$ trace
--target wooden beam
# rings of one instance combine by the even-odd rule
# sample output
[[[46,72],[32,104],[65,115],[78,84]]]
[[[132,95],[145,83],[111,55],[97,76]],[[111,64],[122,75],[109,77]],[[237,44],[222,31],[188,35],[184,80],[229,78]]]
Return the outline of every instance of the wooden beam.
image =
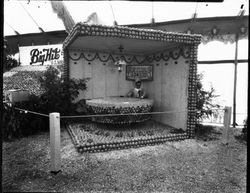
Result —
[[[223,17],[212,17],[200,18],[196,18],[196,22],[211,22],[209,23],[218,22],[227,23],[229,21],[233,21],[237,19],[239,17],[237,16],[227,16]],[[158,22],[155,23],[155,26],[166,26],[182,24],[186,24],[191,22],[192,21],[192,17],[191,19],[175,20],[172,21]],[[152,23],[147,23],[145,24],[133,24],[125,25],[123,26],[134,27],[139,27],[137,28],[144,27],[150,27],[150,24]],[[250,16],[246,15],[242,17],[243,20],[244,18],[247,22],[249,17]],[[236,27],[235,25],[234,27]]]
[[[198,61],[198,64],[215,64],[230,63],[235,63],[236,61],[236,60],[211,60],[207,61]],[[240,60],[237,60],[237,62],[238,63],[248,63],[248,59],[244,59]]]
[[[50,134],[50,157],[51,169],[50,167],[51,173],[52,173],[56,174],[61,171],[61,160],[60,149],[61,147],[60,143],[61,138],[60,133],[60,114],[58,113],[50,113],[49,116]]]
[[[235,127],[237,125],[236,120],[236,95],[237,79],[237,73],[238,57],[238,36],[236,36],[235,52],[235,56],[234,67],[235,65],[234,72],[234,83],[233,98],[233,127]]]
[[[231,109],[233,108],[226,106],[224,112],[224,125],[223,123],[224,127],[222,133],[222,143],[226,145],[230,144],[229,143],[229,141],[232,141],[232,129],[230,126],[231,122]],[[231,133],[231,136],[228,135],[230,135]]]

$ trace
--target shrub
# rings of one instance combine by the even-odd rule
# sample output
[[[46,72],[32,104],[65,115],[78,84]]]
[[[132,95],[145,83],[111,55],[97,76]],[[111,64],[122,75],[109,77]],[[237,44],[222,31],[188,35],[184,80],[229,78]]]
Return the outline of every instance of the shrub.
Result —
[[[247,141],[247,127],[248,123],[246,122],[248,122],[248,118],[247,117],[244,121],[244,125],[242,129],[242,131],[240,135],[235,136],[235,138],[241,141]]]
[[[72,102],[77,98],[79,94],[79,90],[84,90],[86,89],[86,85],[87,79],[82,79],[78,80],[74,79],[68,80],[64,80],[61,78],[59,70],[51,66],[50,66],[44,74],[44,76],[40,78],[39,82],[41,83],[41,87],[45,92],[40,96],[39,103],[40,109],[42,112],[47,114],[53,112],[58,112],[63,115],[75,114],[76,108],[76,104]]]
[[[247,117],[245,121],[244,119],[244,126],[242,130],[242,139],[246,141],[247,139],[247,127],[248,123],[248,119]]]
[[[10,70],[10,69],[18,66],[21,64],[11,55],[7,55],[5,59],[5,68],[6,70]]]
[[[196,128],[196,139],[206,141],[215,140],[219,139],[219,135],[223,134],[222,133],[215,130],[214,126],[208,125],[197,124],[195,130]]]
[[[64,81],[60,75],[60,71],[51,66],[46,71],[43,77],[39,78],[39,80],[41,87],[45,92],[39,96],[31,95],[28,101],[15,103],[12,107],[16,107],[45,114],[48,114],[52,112],[58,112],[63,115],[72,115],[76,113],[76,106],[73,102],[79,94],[79,90],[86,90],[86,83],[87,79],[78,80],[74,79],[66,81]],[[48,130],[49,128],[49,121],[48,117],[45,117],[28,113],[20,112],[16,110],[5,104],[4,106],[3,119],[3,125],[4,139],[11,139],[36,133],[39,131]]]
[[[4,37],[4,43],[3,58],[3,72],[4,72],[11,69],[11,68],[19,66],[20,64],[14,57],[14,56],[9,53],[8,44],[7,45],[7,41]]]
[[[204,126],[199,123],[203,120],[201,119],[211,116],[212,114],[217,112],[218,111],[214,109],[216,108],[220,108],[220,105],[216,104],[214,104],[214,99],[219,96],[217,95],[215,95],[215,89],[211,86],[212,87],[208,90],[205,90],[202,83],[203,74],[198,74],[197,77],[197,100],[196,104],[197,112],[196,116],[197,120],[196,128],[195,129],[196,137],[201,138],[207,139],[212,130],[211,126]]]
[[[205,90],[202,84],[202,82],[203,74],[198,74],[197,79],[198,79],[197,84],[197,100],[196,104],[197,110],[197,120],[201,122],[202,118],[209,117],[211,115],[217,111],[212,108],[220,108],[220,105],[216,104],[214,104],[214,99],[220,95],[218,95],[213,94],[215,93],[215,89],[211,86],[210,90]]]
[[[2,130],[3,128],[3,139],[6,140],[12,140],[12,139],[21,137],[26,136],[37,133],[39,131],[43,131],[48,129],[48,118],[35,115],[18,111],[6,104],[4,104],[2,121],[3,121]],[[32,108],[33,102],[32,104],[30,100],[29,102],[31,103],[26,102],[18,103],[14,104],[13,107],[26,108],[24,109],[35,110]]]

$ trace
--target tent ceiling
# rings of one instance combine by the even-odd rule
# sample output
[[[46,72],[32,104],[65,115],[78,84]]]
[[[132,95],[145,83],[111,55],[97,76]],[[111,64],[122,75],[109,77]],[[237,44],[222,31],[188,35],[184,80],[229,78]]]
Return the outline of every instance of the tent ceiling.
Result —
[[[115,38],[107,37],[101,37],[93,36],[95,37],[87,36],[78,36],[73,42],[70,46],[71,49],[80,49],[90,51],[106,52],[110,53],[119,54],[120,50],[118,49],[121,44],[123,48],[124,48],[122,53],[130,55],[144,55],[151,54],[173,48],[178,46],[178,44],[177,43],[163,42],[150,40],[128,39]]]
[[[182,20],[166,22],[162,22],[156,23],[152,26],[150,23],[146,24],[140,24],[128,25],[131,27],[147,28],[151,28],[168,31],[175,32],[186,32],[188,28],[189,29],[192,30],[192,33],[206,35],[212,32],[212,29],[216,27],[218,30],[218,34],[235,34],[240,33],[240,27],[244,26],[248,31],[248,24],[249,18],[248,16],[244,16],[242,17],[224,17],[202,18],[197,18],[197,19],[193,21],[189,19],[187,20]]]
[[[154,14],[155,22],[170,21],[187,19],[191,19],[196,10],[197,18],[213,17],[236,16],[239,14],[240,10],[245,10],[245,15],[249,15],[248,7],[249,2],[246,0],[224,0],[223,2],[217,3],[211,3],[203,2],[205,3],[185,2],[143,2],[121,1],[63,1],[75,22],[82,22],[86,20],[88,16],[95,12],[97,15],[96,21],[101,24],[109,25],[113,25],[114,18],[110,6],[112,4],[115,18],[119,25],[127,25],[137,23],[149,23],[152,17],[152,10],[154,10]],[[63,23],[52,10],[50,1],[28,1],[4,0],[4,35],[15,35],[14,30],[21,34],[38,33],[40,32],[38,26],[42,28],[45,32],[65,29]],[[29,14],[24,10],[28,10]],[[242,9],[240,8],[244,5]]]

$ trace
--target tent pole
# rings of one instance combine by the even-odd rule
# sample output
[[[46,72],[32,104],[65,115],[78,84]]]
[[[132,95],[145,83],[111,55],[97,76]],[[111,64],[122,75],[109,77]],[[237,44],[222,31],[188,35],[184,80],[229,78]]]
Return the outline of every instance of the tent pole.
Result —
[[[238,35],[236,35],[235,46],[235,54],[234,69],[234,84],[233,99],[233,127],[235,127],[237,125],[236,120],[236,93],[237,77],[237,73],[238,57]]]

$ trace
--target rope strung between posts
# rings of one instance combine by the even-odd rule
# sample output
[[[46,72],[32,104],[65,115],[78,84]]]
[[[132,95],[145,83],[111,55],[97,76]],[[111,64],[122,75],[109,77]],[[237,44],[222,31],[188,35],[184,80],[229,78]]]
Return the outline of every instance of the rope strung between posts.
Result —
[[[120,116],[137,115],[154,115],[161,114],[178,113],[195,112],[197,112],[197,110],[186,110],[184,111],[168,111],[152,112],[138,113],[134,113],[116,114],[104,114],[86,115],[80,115],[64,116],[60,116],[60,118],[82,118],[99,117],[105,117]],[[10,107],[16,110],[23,111],[21,112],[29,113],[42,116],[49,117],[49,115],[32,111],[15,107]],[[215,109],[210,109],[213,110],[224,110],[226,109],[217,108]]]
[[[23,109],[15,107],[11,107],[16,110],[23,111],[23,112],[33,114],[42,116],[49,117],[49,115],[41,113],[36,112]]]
[[[26,113],[28,113],[42,116],[49,117],[49,115],[37,112],[24,109],[16,107],[14,107],[11,105],[15,103],[13,102],[8,102],[10,101],[7,102],[5,101],[2,103],[7,104],[8,107],[13,109],[16,110]]]
[[[197,112],[197,110],[186,110],[184,111],[169,111],[153,112],[138,113],[134,113],[118,114],[103,114],[87,115],[77,115],[73,116],[75,115],[69,116],[60,116],[60,118],[83,118],[98,117],[102,117],[119,116],[136,115],[154,115],[161,114],[178,113],[195,112]],[[226,109],[222,109],[216,108],[218,109],[210,109],[213,110],[224,110]]]

